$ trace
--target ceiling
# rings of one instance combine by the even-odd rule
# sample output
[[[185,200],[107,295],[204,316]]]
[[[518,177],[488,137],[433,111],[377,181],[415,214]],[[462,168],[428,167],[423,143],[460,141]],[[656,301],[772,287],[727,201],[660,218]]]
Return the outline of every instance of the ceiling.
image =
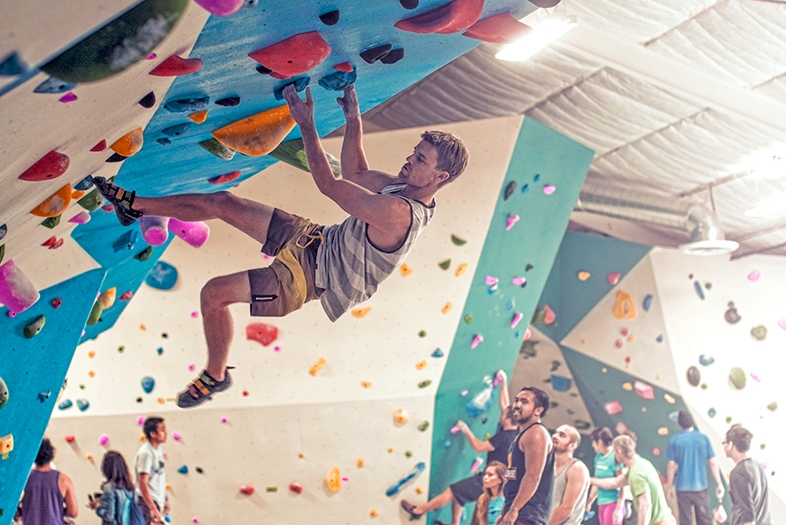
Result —
[[[597,151],[584,190],[602,189],[626,197],[670,204],[697,201],[716,211],[727,237],[742,244],[733,257],[757,253],[786,254],[786,211],[761,218],[748,218],[743,212],[786,193],[786,164],[776,160],[786,156],[786,3],[761,0],[564,0],[556,8],[538,11],[531,17],[575,15],[579,27],[529,60],[521,63],[502,62],[493,57],[500,46],[483,44],[368,112],[364,117],[365,130],[375,131],[524,113]],[[675,246],[686,240],[687,234],[673,230],[639,226],[577,212],[573,217],[575,229],[590,229],[620,237]]]

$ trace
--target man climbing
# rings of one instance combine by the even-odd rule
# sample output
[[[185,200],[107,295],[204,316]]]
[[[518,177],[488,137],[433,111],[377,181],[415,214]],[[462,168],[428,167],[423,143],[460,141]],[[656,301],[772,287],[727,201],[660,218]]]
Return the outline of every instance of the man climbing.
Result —
[[[292,84],[283,92],[293,118],[299,125],[310,170],[318,189],[350,215],[344,222],[330,226],[321,226],[266,204],[244,199],[227,192],[176,195],[156,198],[139,197],[99,177],[94,178],[97,188],[114,206],[121,224],[127,225],[144,215],[174,217],[183,221],[223,220],[263,244],[262,252],[276,258],[269,267],[213,278],[201,290],[201,309],[208,352],[207,368],[178,397],[177,405],[186,408],[198,405],[233,384],[226,365],[234,328],[228,306],[237,303],[250,303],[251,316],[284,316],[302,307],[305,302],[318,298],[329,318],[334,321],[349,309],[368,299],[403,260],[435,211],[434,196],[441,187],[457,178],[467,166],[468,154],[461,140],[450,133],[427,130],[396,176],[369,169],[363,148],[360,112],[354,88],[350,86],[338,100],[347,122],[341,152],[342,178],[335,178],[321,145],[314,120],[314,103],[309,88],[306,92],[306,101],[301,101]]]

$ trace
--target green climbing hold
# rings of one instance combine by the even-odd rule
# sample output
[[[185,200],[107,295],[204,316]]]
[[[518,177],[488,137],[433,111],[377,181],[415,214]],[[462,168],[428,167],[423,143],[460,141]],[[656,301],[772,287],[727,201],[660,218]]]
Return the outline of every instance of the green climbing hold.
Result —
[[[3,244],[4,245],[0,245],[0,263],[2,263],[5,253],[5,245]]]
[[[746,385],[747,378],[745,373],[742,368],[736,367],[731,369],[729,376],[729,382],[735,389],[739,390],[743,389]]]
[[[119,345],[117,349],[118,353],[123,353],[125,349],[124,345]]]
[[[236,152],[221,143],[216,138],[212,138],[201,142],[198,144],[207,151],[219,158],[226,161],[232,160]]]
[[[43,314],[27,325],[26,325],[23,331],[26,338],[32,338],[39,334],[43,328],[46,322],[46,318]]]
[[[302,139],[294,139],[280,144],[272,151],[268,155],[302,170],[308,172],[310,172]],[[331,154],[325,152],[327,159],[335,178],[341,178],[341,167],[340,160]]]
[[[451,236],[451,240],[454,245],[458,246],[462,246],[466,244],[467,242],[466,240],[459,237],[453,234]]]
[[[451,263],[451,259],[447,259],[438,263],[439,267],[443,270],[448,270],[450,267]]]
[[[266,487],[266,492],[271,493],[276,493],[278,489],[277,487],[273,486],[268,486],[270,487]]]
[[[418,333],[418,336],[421,338],[425,338],[427,334],[428,333],[424,330],[420,330]]]
[[[536,340],[531,339],[523,341],[523,342],[520,348],[519,353],[524,358],[537,357],[537,352],[536,345],[540,342]]]
[[[767,333],[767,328],[763,325],[759,325],[751,329],[750,333],[753,338],[759,341],[763,341],[766,337]]]
[[[6,404],[9,399],[9,391],[5,383],[1,377],[0,380],[0,410]]]
[[[425,380],[418,383],[418,388],[425,388],[431,385],[432,381],[430,380]]]
[[[778,403],[777,402],[773,402],[767,405],[767,409],[771,411],[776,411],[778,407]],[[2,407],[2,386],[1,381],[3,380],[0,380],[0,407]]]
[[[405,457],[409,458],[413,457],[413,455],[412,451],[408,450],[404,453]]]
[[[87,194],[77,201],[77,204],[88,211],[96,211],[104,205],[106,201],[96,189]]]
[[[468,314],[464,316],[464,322],[467,324],[471,324],[473,320],[473,316]]]
[[[486,441],[487,441],[491,439],[492,435],[490,432],[485,432],[483,440]]]
[[[153,250],[151,246],[149,246],[134,256],[136,259],[143,262],[148,260],[152,254]]]
[[[417,427],[419,431],[424,432],[428,429],[430,425],[429,421],[424,421]]]
[[[91,310],[87,320],[87,325],[92,326],[98,323],[100,319],[101,315],[103,311],[103,306],[100,300],[96,300]]]
[[[55,216],[46,218],[44,221],[42,221],[41,225],[47,228],[52,229],[59,225],[61,219],[61,215],[57,215]]]

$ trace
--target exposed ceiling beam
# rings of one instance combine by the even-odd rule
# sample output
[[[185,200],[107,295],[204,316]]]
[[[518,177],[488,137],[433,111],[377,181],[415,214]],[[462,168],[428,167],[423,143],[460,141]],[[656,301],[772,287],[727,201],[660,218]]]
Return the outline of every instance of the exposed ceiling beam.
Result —
[[[561,38],[560,43],[567,45],[577,52],[585,54],[610,66],[693,100],[700,105],[736,115],[746,120],[782,135],[786,134],[786,104],[752,91],[729,84],[713,76],[696,70],[686,65],[674,61],[640,45],[617,39],[603,32],[584,26],[580,22],[578,27]]]

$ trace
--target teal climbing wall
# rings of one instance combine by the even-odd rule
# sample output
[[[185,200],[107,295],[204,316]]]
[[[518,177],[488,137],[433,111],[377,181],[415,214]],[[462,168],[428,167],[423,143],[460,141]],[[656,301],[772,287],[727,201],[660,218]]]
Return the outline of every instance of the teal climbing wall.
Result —
[[[0,309],[0,332],[2,336],[2,359],[0,363],[0,375],[7,385],[10,394],[8,403],[0,411],[0,436],[14,434],[14,448],[7,459],[0,460],[0,512],[0,525],[6,525],[11,522],[20,495],[37,452],[51,413],[55,406],[65,376],[96,296],[100,291],[105,271],[97,268],[42,291],[40,300],[32,307],[14,317],[9,317],[7,308]],[[26,338],[23,333],[24,326],[44,314],[47,321],[40,333],[32,338]],[[52,301],[59,297],[62,302],[58,308],[53,308]],[[69,410],[78,410],[76,403]]]
[[[466,420],[478,437],[495,430],[499,411],[495,402],[485,414],[472,418],[467,417],[466,404],[484,388],[483,376],[493,376],[498,369],[511,370],[530,319],[548,277],[575,202],[593,156],[592,151],[531,119],[525,118],[509,165],[465,307],[436,397],[430,492],[432,497],[441,492],[453,481],[466,477],[477,455],[462,437],[449,434],[458,419]],[[517,311],[523,314],[522,322],[514,329],[510,328],[512,318]],[[507,231],[508,216],[518,215],[521,219]],[[500,279],[496,289],[486,284],[487,275]],[[434,513],[428,519],[447,519],[449,509],[443,509],[442,514]],[[485,339],[472,350],[470,344],[478,333]],[[514,277],[526,277],[526,283],[523,287],[512,282]],[[512,181],[517,185],[506,200],[505,195]]]

